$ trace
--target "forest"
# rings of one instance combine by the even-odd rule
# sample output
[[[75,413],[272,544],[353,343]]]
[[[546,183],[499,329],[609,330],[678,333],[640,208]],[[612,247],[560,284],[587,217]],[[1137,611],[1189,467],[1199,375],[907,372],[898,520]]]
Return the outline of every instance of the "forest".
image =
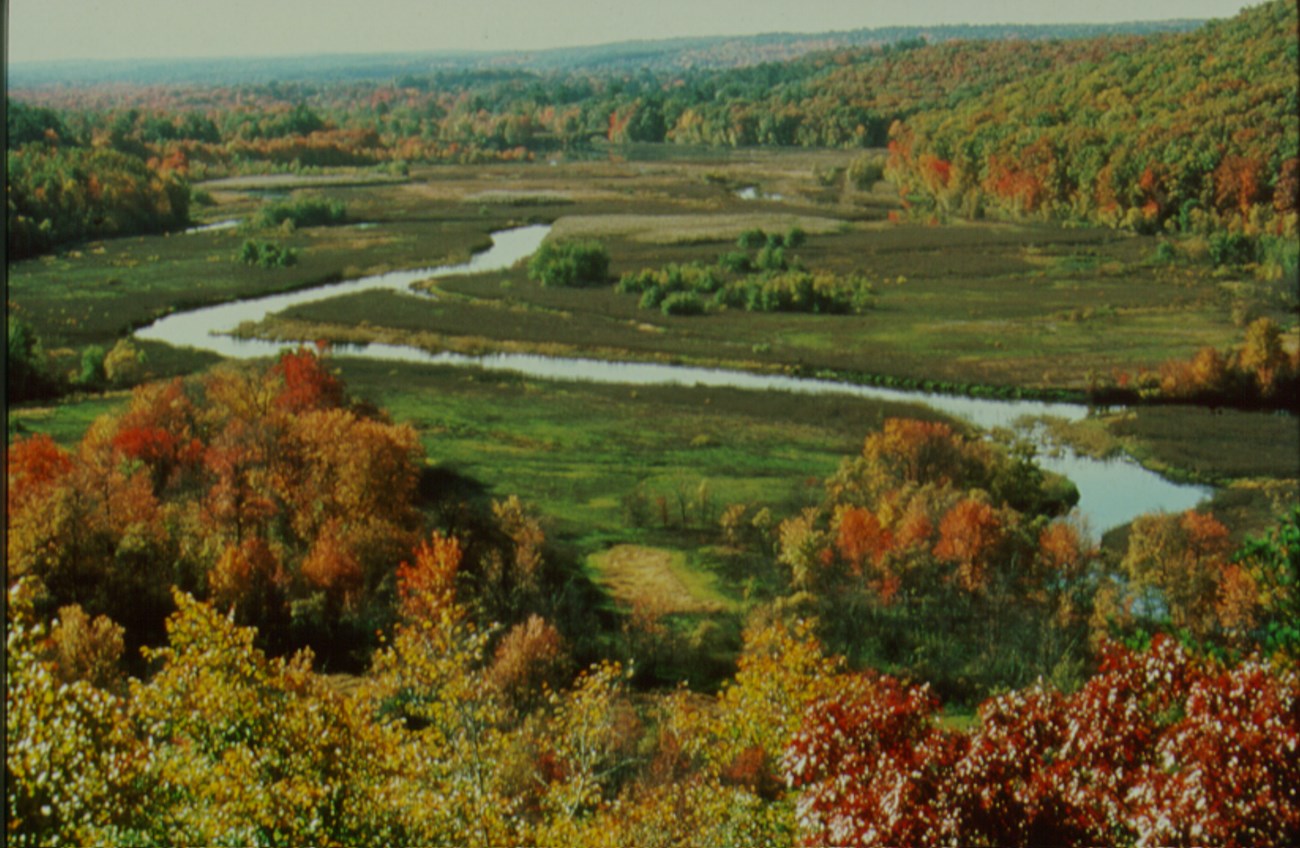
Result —
[[[1272,0],[1224,21],[1048,36],[956,30],[813,44],[731,41],[582,50],[523,63],[429,65],[408,57],[269,80],[36,84],[7,91],[6,839],[12,845],[1290,845],[1300,842],[1300,207],[1300,40],[1295,4]],[[1147,476],[1121,518],[1103,518],[1097,501],[1127,501],[1126,484],[1088,479],[1122,466]],[[681,380],[588,377],[600,367],[678,371]],[[224,323],[164,336],[156,328],[225,309]]]
[[[1300,144],[1296,122],[1294,8],[1273,1],[1188,33],[1044,40],[906,40],[733,69],[612,73],[467,69],[327,85],[306,82],[247,84],[224,88],[95,86],[31,90],[46,107],[31,107],[9,96],[10,248],[17,257],[91,234],[86,217],[106,234],[162,228],[186,220],[173,192],[151,202],[156,214],[124,223],[100,222],[99,190],[64,199],[59,192],[85,165],[75,147],[110,149],[141,160],[154,173],[150,187],[123,186],[124,199],[165,189],[155,184],[172,172],[197,178],[268,166],[295,168],[523,158],[605,142],[659,142],[722,146],[890,147],[889,167],[902,193],[911,200],[964,214],[1039,214],[1138,229],[1172,227],[1201,234],[1240,232],[1251,241],[1229,251],[1286,252],[1269,236],[1295,236]],[[28,244],[47,218],[53,242]],[[96,165],[113,174],[126,167],[125,159]]]
[[[9,446],[8,835],[15,844],[86,843],[595,844],[936,843],[1011,845],[1114,843],[1288,844],[1300,830],[1296,655],[1300,510],[1237,549],[1211,513],[1151,515],[1134,522],[1123,556],[1106,555],[1065,514],[1071,498],[1033,465],[938,423],[892,418],[827,480],[820,502],[792,516],[760,518],[729,507],[717,530],[733,558],[775,558],[779,596],[749,616],[735,673],[714,694],[661,687],[670,657],[692,651],[650,611],[630,610],[611,645],[582,580],[550,544],[533,508],[513,497],[483,505],[428,501],[414,432],[351,400],[317,352],[303,348],[266,367],[239,367],[137,389],[124,413],[99,419],[72,451],[36,435]],[[942,702],[979,704],[969,729],[945,719]]]

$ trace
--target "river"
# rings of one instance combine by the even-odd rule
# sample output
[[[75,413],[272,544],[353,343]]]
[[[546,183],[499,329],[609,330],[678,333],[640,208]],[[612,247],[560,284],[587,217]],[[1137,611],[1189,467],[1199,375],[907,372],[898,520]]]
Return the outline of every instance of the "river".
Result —
[[[984,428],[1009,427],[1024,416],[1050,416],[1077,422],[1089,414],[1084,405],[1021,400],[1000,400],[880,388],[819,379],[661,364],[560,358],[515,354],[497,354],[479,357],[450,353],[431,353],[415,348],[383,344],[335,346],[332,355],[510,371],[549,380],[576,380],[633,385],[661,384],[812,393],[831,393],[925,405]],[[493,245],[465,263],[386,273],[297,291],[174,313],[136,332],[138,338],[210,351],[229,358],[272,357],[285,347],[285,342],[235,338],[227,334],[246,322],[256,322],[292,306],[363,291],[384,289],[424,298],[410,286],[431,277],[502,270],[532,253],[550,230],[545,224],[492,233]],[[1214,493],[1209,487],[1174,483],[1126,459],[1098,460],[1068,452],[1042,452],[1038,461],[1043,468],[1065,475],[1075,483],[1080,493],[1079,509],[1094,532],[1100,534],[1149,511],[1180,511],[1192,508]]]

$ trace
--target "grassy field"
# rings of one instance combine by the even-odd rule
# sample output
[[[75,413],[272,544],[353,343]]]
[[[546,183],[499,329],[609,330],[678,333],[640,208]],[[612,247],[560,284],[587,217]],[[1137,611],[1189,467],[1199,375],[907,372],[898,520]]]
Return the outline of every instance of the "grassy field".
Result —
[[[771,396],[735,390],[671,387],[636,387],[538,381],[507,374],[452,368],[435,368],[338,359],[341,372],[353,391],[418,429],[430,461],[446,471],[482,482],[494,498],[515,494],[541,507],[554,523],[553,531],[595,553],[610,540],[632,541],[651,538],[667,529],[672,536],[717,535],[717,517],[729,503],[744,502],[786,511],[802,505],[810,493],[809,480],[819,483],[888,416],[939,417],[920,407],[836,397]],[[662,495],[669,506],[666,522],[655,500]]]
[[[733,611],[736,605],[733,599],[718,591],[706,574],[688,566],[688,552],[630,544],[618,544],[589,557],[588,561],[615,600],[628,607],[642,606],[653,614],[714,614]]]
[[[16,436],[28,436],[40,433],[48,435],[57,443],[67,448],[72,448],[78,443],[94,420],[104,414],[115,413],[125,408],[129,398],[129,392],[120,391],[96,395],[74,395],[49,404],[33,404],[10,408],[7,417],[8,438],[12,440]]]
[[[488,244],[488,232],[520,222],[511,212],[468,211],[459,203],[429,203],[401,184],[320,185],[309,182],[291,196],[339,200],[347,206],[349,223],[340,226],[249,232],[244,227],[93,242],[75,249],[9,265],[9,311],[29,323],[61,367],[75,367],[76,351],[90,344],[108,347],[135,328],[175,310],[296,289],[398,268],[422,267],[465,258]],[[296,183],[277,184],[277,192],[223,189],[212,192],[219,205],[201,210],[203,222],[250,219],[262,203],[288,195]],[[235,261],[239,248],[247,238],[272,241],[298,251],[298,263],[284,268],[259,268]],[[192,372],[212,362],[158,346],[148,351],[153,372],[160,375]]]

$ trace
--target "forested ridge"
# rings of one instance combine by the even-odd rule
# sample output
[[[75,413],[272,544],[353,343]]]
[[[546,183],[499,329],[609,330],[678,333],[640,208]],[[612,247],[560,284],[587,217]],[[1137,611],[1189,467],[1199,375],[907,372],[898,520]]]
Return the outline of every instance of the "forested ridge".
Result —
[[[922,112],[896,129],[891,148],[891,169],[905,195],[914,190],[944,209],[974,215],[986,210],[1084,220],[1151,231],[1165,229],[1204,233],[1227,230],[1295,236],[1300,177],[1300,102],[1296,81],[1300,65],[1295,4],[1276,2],[1252,8],[1233,20],[1214,22],[1192,33],[1169,37],[1020,80],[951,105],[947,110]]]
[[[606,72],[469,69],[402,75],[387,82],[243,84],[229,87],[104,85],[11,92],[9,127],[9,246],[20,257],[80,238],[172,228],[185,220],[185,197],[173,182],[272,167],[382,166],[400,171],[409,162],[514,160],[601,143],[654,142],[733,147],[756,145],[864,148],[891,145],[891,173],[905,195],[951,212],[1039,214],[1145,229],[1174,225],[1185,231],[1241,230],[1294,234],[1297,187],[1296,16],[1294,5],[1277,0],[1189,33],[1058,40],[926,41],[915,39],[727,70]],[[134,182],[117,193],[92,186],[128,172]],[[105,148],[139,160],[139,165],[107,155]]]

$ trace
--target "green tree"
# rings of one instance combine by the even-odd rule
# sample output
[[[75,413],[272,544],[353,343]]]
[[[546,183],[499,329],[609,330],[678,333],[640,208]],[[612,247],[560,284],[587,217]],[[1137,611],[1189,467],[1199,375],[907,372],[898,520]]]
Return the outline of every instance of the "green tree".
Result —
[[[528,262],[528,276],[547,287],[574,287],[606,285],[609,281],[609,254],[604,245],[595,241],[545,241]]]
[[[9,149],[16,149],[31,143],[55,141],[63,143],[76,143],[58,113],[48,108],[34,106],[6,97],[7,144]]]
[[[101,385],[105,379],[105,351],[100,345],[90,345],[83,349],[80,359],[80,368],[74,381],[78,385],[85,387],[95,387]]]
[[[16,402],[46,396],[53,388],[52,381],[45,372],[43,348],[39,339],[32,327],[25,321],[10,313],[7,318],[6,393],[8,402]]]

